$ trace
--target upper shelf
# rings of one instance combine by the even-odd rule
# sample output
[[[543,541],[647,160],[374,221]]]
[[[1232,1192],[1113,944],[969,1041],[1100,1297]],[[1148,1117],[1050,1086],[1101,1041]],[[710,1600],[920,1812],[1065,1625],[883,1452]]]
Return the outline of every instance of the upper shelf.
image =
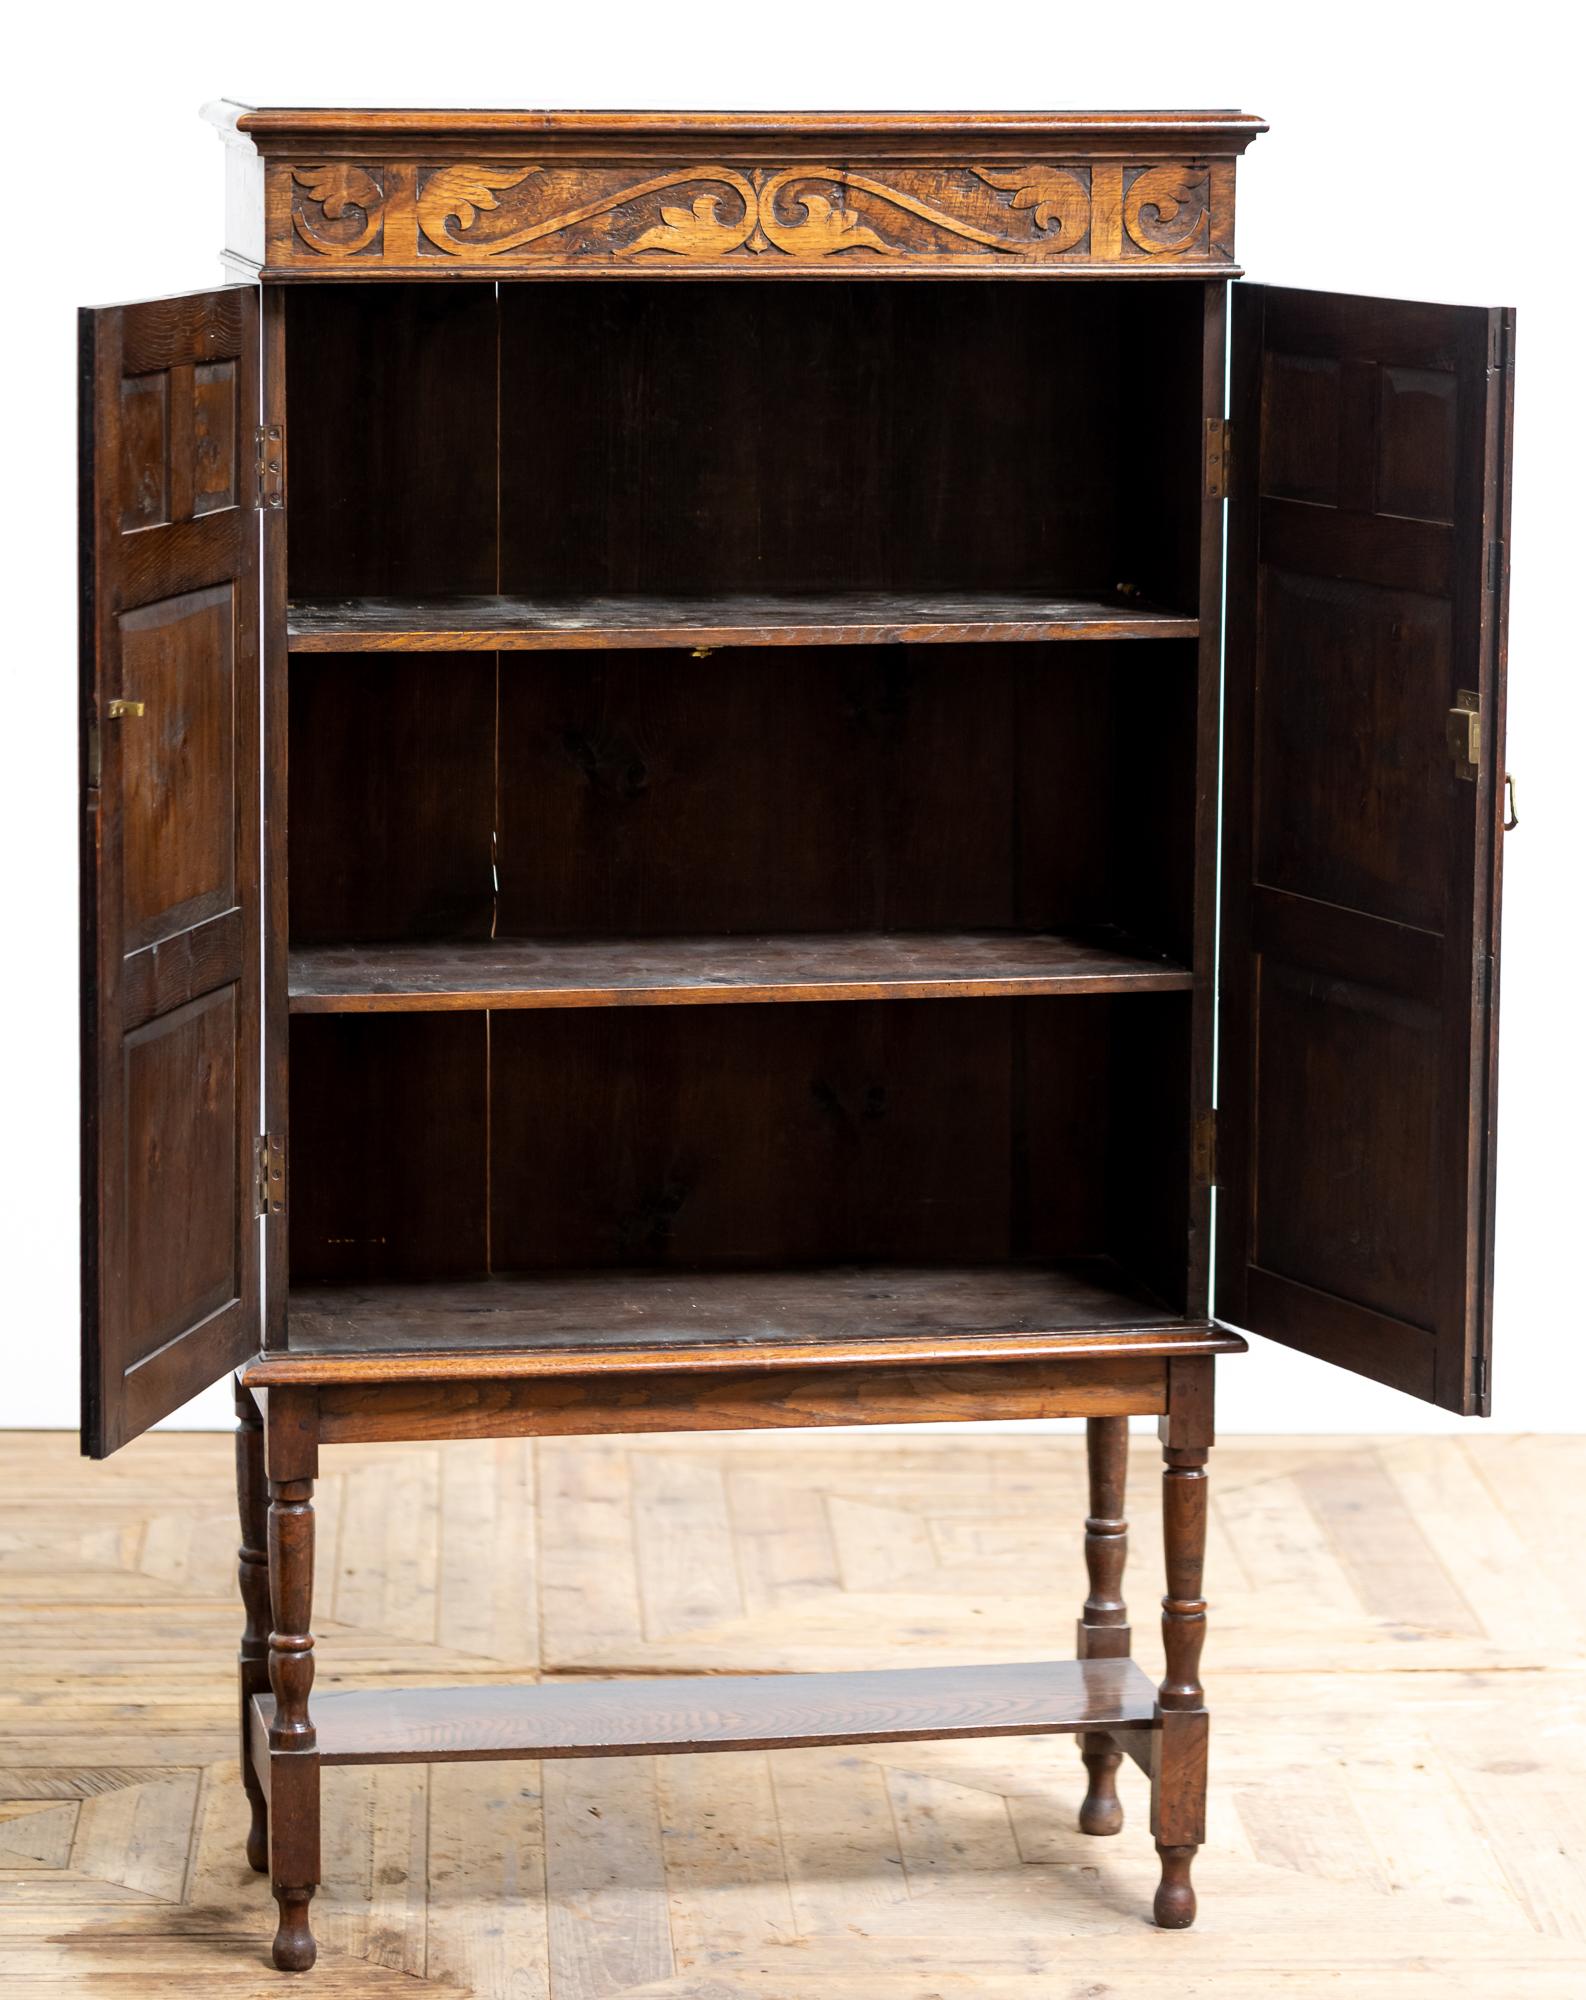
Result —
[[[288,641],[291,652],[493,651],[684,647],[692,650],[730,647],[1197,637],[1199,620],[1132,601],[1042,597],[1026,594],[842,593],[792,596],[726,594],[702,598],[642,596],[535,599],[512,596],[468,596],[418,599],[344,598],[294,601],[288,608]]]
[[[288,962],[290,1012],[389,1012],[972,997],[1014,997],[1188,990],[1195,982],[1190,968],[1106,943],[1053,935],[981,932],[921,935],[857,934],[760,937],[551,940],[512,938],[446,943],[425,942],[319,947],[293,951]]]

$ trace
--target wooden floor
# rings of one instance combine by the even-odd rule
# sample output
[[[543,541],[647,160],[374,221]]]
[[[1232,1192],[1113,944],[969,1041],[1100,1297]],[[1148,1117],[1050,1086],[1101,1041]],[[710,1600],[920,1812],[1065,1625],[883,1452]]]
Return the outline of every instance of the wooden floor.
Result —
[[[1147,1920],[1155,1874],[1140,1774],[1124,1766],[1125,1833],[1105,1842],[1075,1832],[1080,1766],[1068,1738],[648,1760],[334,1770],[326,1774],[325,1885],[314,1905],[320,1968],[296,1990],[329,1996],[472,1995],[481,2000],[1135,2000],[1347,1995],[1349,2000],[1579,2000],[1586,1991],[1586,1439],[1228,1442],[1213,1455],[1206,1678],[1214,1714],[1212,1815],[1196,1931],[1161,1934]],[[827,1435],[335,1449],[320,1489],[319,1685],[660,1671],[814,1669],[1067,1654],[1081,1597],[1082,1446],[1077,1438]],[[278,1996],[292,1987],[266,1963],[274,1906],[241,1855],[246,1817],[233,1767],[234,1525],[230,1441],[196,1435],[151,1437],[95,1467],[61,1436],[0,1437],[0,1985],[8,1996]],[[1155,1671],[1158,1580],[1156,1448],[1141,1440],[1133,1467],[1135,1651]]]

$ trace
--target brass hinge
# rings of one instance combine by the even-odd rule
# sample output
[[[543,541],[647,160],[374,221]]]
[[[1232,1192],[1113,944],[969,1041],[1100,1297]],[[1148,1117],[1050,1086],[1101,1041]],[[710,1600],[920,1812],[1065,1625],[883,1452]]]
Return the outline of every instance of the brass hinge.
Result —
[[[1217,1152],[1217,1113],[1209,1110],[1197,1116],[1194,1122],[1192,1152],[1192,1176],[1195,1184],[1209,1187],[1216,1186]]]
[[[255,505],[261,509],[279,509],[285,506],[285,462],[284,428],[280,423],[259,427],[255,430],[256,476]]]
[[[1228,493],[1230,466],[1230,422],[1225,418],[1209,418],[1205,424],[1205,476],[1207,497],[1226,498]]]
[[[1479,773],[1481,750],[1481,728],[1478,692],[1461,688],[1457,693],[1454,707],[1448,711],[1446,719],[1446,741],[1456,777],[1473,781]]]
[[[283,1214],[285,1209],[284,1143],[278,1138],[265,1134],[260,1136],[258,1145],[257,1212],[261,1217]]]

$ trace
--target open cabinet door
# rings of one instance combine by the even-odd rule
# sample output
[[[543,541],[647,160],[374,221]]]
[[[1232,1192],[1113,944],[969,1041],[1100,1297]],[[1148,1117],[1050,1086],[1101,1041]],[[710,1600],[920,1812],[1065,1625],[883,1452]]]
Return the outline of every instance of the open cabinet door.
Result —
[[[223,1375],[258,1346],[259,899],[258,518],[253,502],[258,390],[258,306],[253,288],[237,287],[80,314],[82,856],[83,1450],[104,1457]]]
[[[1219,1059],[1217,1316],[1459,1413],[1487,1414],[1504,701],[1512,314],[1237,285],[1234,289]]]

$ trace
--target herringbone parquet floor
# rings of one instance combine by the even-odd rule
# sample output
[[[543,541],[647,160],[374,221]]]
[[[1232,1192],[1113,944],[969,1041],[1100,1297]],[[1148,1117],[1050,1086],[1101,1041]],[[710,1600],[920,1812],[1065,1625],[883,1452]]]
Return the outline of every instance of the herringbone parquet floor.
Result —
[[[324,1995],[509,2000],[1269,2000],[1273,1995],[1424,2000],[1579,2000],[1586,1991],[1586,1439],[1227,1440],[1213,1456],[1206,1677],[1214,1713],[1212,1818],[1195,1932],[1164,1935],[1147,1921],[1155,1872],[1138,1773],[1122,1774],[1129,1826],[1111,1842],[1077,1834],[1078,1756],[1070,1738],[670,1759],[337,1770],[326,1774],[325,1884],[314,1906],[320,1966],[298,1990]],[[319,1685],[561,1674],[802,1669],[1065,1654],[1082,1595],[1083,1447],[1078,1437],[809,1435],[333,1449],[319,1492]],[[241,1855],[246,1815],[233,1767],[234,1541],[230,1441],[219,1436],[152,1436],[98,1467],[55,1434],[0,1438],[0,1984],[8,1998],[281,1995],[266,1957],[274,1906]],[[1135,1651],[1154,1672],[1159,1571],[1155,1446],[1140,1440],[1133,1465]]]

